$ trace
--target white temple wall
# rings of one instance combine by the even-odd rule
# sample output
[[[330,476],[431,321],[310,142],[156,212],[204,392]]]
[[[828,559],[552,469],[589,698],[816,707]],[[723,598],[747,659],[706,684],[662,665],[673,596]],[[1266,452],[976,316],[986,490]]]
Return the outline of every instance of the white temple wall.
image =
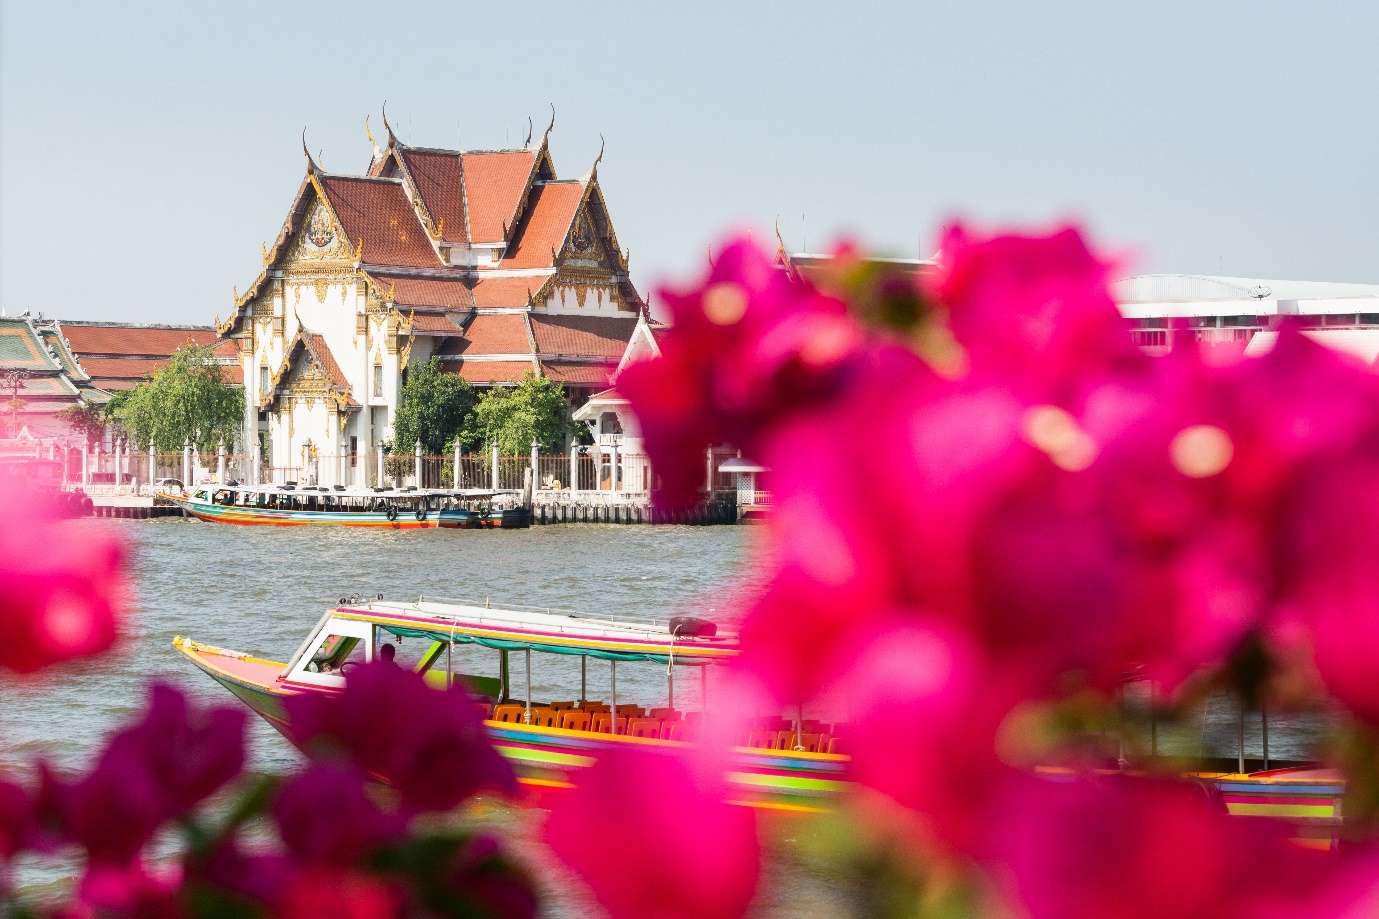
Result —
[[[612,290],[593,287],[587,288],[584,292],[584,298],[580,298],[578,289],[574,287],[556,286],[542,308],[548,313],[564,314],[626,316],[629,311],[619,308],[613,298]]]

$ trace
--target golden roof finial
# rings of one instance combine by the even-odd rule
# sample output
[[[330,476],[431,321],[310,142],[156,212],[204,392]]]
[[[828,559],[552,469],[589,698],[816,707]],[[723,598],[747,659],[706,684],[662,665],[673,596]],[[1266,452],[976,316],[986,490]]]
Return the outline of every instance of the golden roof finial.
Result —
[[[232,287],[232,297],[237,303],[240,298],[238,290],[236,285]]]
[[[304,155],[307,161],[307,166],[309,174],[315,175],[317,170],[316,164],[311,155],[305,138],[307,128],[304,125],[301,136],[302,146]]]
[[[385,128],[387,130],[389,147],[397,145],[397,139],[395,134],[388,119],[386,111],[386,100],[384,100],[382,107],[382,115]]]
[[[550,103],[551,113],[550,121],[543,135],[543,147],[547,144],[549,136],[555,124],[555,108],[553,103]]]
[[[533,129],[533,122],[530,115],[528,118],[529,127],[527,135],[523,145],[524,149],[529,148],[531,141]]]
[[[271,262],[271,253],[265,242],[261,242],[261,260],[263,265],[266,266]]]
[[[392,280],[389,287],[386,298],[387,302],[395,302],[396,282]]]
[[[362,261],[362,257],[364,244],[364,240],[361,235],[357,241],[354,256],[354,260],[357,262]]]
[[[430,232],[430,235],[433,240],[439,240],[443,238],[445,219],[443,215],[438,222],[433,227]]]
[[[591,176],[596,174],[597,169],[604,155],[606,144],[604,137],[600,131],[600,135],[601,144],[599,152],[591,168]]]

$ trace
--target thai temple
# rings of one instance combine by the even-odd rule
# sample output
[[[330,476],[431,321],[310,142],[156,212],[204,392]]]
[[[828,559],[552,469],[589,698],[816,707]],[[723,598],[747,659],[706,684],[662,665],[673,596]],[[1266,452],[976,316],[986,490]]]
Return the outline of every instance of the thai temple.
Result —
[[[437,357],[443,368],[480,387],[517,383],[530,374],[565,384],[574,406],[605,387],[646,307],[628,275],[628,254],[620,248],[598,179],[599,154],[581,178],[559,178],[548,146],[555,117],[538,140],[514,149],[465,151],[413,146],[397,138],[385,115],[386,145],[381,148],[370,133],[374,154],[362,175],[325,172],[306,150],[305,173],[276,239],[261,248],[263,269],[242,294],[236,291],[231,313],[216,329],[235,343],[245,387],[245,439],[249,452],[262,451],[259,466],[297,471],[324,484],[373,484],[376,452],[385,445],[409,451],[412,445],[391,445],[393,417],[407,370]]]
[[[84,445],[84,436],[75,431],[60,415],[64,410],[83,405],[102,405],[111,398],[111,394],[96,384],[69,348],[57,322],[26,313],[17,317],[0,316],[0,419],[0,455],[7,457],[39,457],[66,461],[70,454],[79,453]]]

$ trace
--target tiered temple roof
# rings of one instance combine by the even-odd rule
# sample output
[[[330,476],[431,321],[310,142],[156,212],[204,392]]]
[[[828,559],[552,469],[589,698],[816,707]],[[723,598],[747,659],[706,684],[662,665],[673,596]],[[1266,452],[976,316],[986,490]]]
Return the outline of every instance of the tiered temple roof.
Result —
[[[9,437],[15,433],[9,429],[12,396],[17,398],[20,423],[34,436],[48,437],[67,433],[66,424],[53,418],[58,411],[80,404],[100,404],[109,400],[110,393],[96,386],[77,358],[69,350],[55,322],[25,316],[0,318],[0,376],[11,370],[19,371],[17,392],[6,387],[0,398],[0,414],[5,418],[4,429]]]
[[[304,233],[316,200],[324,203],[359,276],[384,308],[392,310],[404,335],[435,338],[431,350],[464,379],[480,384],[511,383],[530,372],[581,387],[605,385],[645,304],[627,276],[627,255],[619,248],[597,178],[598,159],[582,179],[558,179],[549,152],[549,126],[538,144],[515,149],[463,151],[402,144],[389,126],[387,147],[376,150],[365,175],[341,175],[322,171],[308,153],[306,175],[277,241],[264,251],[265,268],[219,328],[222,335],[246,334],[248,319],[274,280],[287,276],[294,241]],[[562,284],[575,291],[574,302],[582,305],[589,289],[604,291],[604,305],[583,316],[568,305],[543,316]]]

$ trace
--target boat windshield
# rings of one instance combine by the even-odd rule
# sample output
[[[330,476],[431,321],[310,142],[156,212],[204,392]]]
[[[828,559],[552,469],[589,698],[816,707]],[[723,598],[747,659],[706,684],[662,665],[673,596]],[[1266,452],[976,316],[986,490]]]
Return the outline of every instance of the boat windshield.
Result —
[[[366,658],[366,644],[360,637],[327,633],[305,666],[306,672],[319,673],[344,673],[349,668],[357,664],[362,664]]]

